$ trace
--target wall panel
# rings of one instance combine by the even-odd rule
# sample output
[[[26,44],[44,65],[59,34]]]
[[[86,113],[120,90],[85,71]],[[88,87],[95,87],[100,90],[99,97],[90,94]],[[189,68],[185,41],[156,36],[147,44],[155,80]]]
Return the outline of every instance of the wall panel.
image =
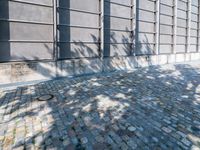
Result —
[[[120,56],[151,55],[178,53],[195,52],[199,51],[200,40],[199,21],[199,0],[122,0],[84,0],[84,2],[81,0],[0,0],[0,62],[9,61],[45,60],[71,59],[88,58],[98,58]]]
[[[168,1],[164,1],[162,0],[160,3],[160,36],[159,34],[160,40],[160,54],[167,54],[172,53],[173,48],[173,44],[174,32],[173,34],[174,19],[173,14],[174,16],[174,5],[173,1],[169,0]]]
[[[29,1],[31,0],[20,0],[12,1],[8,0],[0,1],[0,61],[15,61],[34,60],[49,59],[53,59],[53,5],[52,1],[46,0],[41,1],[37,0]]]
[[[177,35],[176,37],[177,41],[176,45],[177,43],[176,52],[179,53],[185,53],[187,49],[187,37],[188,21],[188,0],[182,1],[184,0],[178,0],[177,11]]]
[[[58,32],[57,36],[58,42],[58,59],[69,59],[73,58],[92,57],[97,57],[101,54],[99,54],[100,44],[100,31],[99,33],[100,27],[99,29],[100,23],[100,1],[98,0],[85,0],[84,3],[80,0],[73,0],[67,1],[63,0],[59,0],[57,3],[58,7],[57,8],[57,19],[58,17],[57,24]]]
[[[132,20],[133,22],[132,15],[132,8],[131,4],[133,4],[133,0],[129,0],[125,1],[120,0],[116,1],[112,0],[113,1],[106,0],[105,3],[105,7],[104,32],[104,44],[105,42],[104,51],[104,55],[105,57],[114,56],[127,56],[131,54],[132,50]]]
[[[155,48],[156,40],[156,23],[156,0],[137,0],[137,6],[136,23],[137,21],[136,34],[138,34],[139,35],[137,39],[136,40],[136,55],[141,55],[146,54],[150,55],[151,54],[155,54],[156,52]],[[144,36],[139,36],[142,35]]]
[[[199,22],[198,23],[199,19],[198,21],[199,13],[198,15],[199,7],[199,1],[197,0],[192,0],[191,3],[192,7],[191,5],[191,21],[190,36],[190,52],[197,52],[198,50],[198,32],[199,26],[198,28]]]

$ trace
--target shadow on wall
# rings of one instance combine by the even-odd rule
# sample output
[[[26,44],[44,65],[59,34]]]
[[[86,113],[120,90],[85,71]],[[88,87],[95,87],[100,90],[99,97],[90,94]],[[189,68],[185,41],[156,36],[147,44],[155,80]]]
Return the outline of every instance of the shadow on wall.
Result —
[[[81,12],[77,11],[75,14],[75,11],[70,9],[71,7],[70,1],[61,1],[61,0],[57,3],[59,4],[58,12],[59,16],[58,23],[58,59],[65,59],[82,58],[95,57],[99,57],[99,37],[98,37],[92,33],[88,32],[87,34],[83,34],[82,31],[86,30],[86,32],[89,28],[87,29],[83,27],[78,27],[81,25],[76,26],[77,24],[70,23],[75,19],[71,17],[77,13],[77,12],[81,14],[82,16]],[[74,40],[78,37],[82,38],[87,36],[89,37],[90,36],[92,41]],[[83,18],[75,18],[80,20]],[[96,30],[94,29],[89,29],[92,30]],[[76,22],[78,21],[73,21]],[[74,35],[71,34],[73,33]]]
[[[88,33],[89,39],[93,39],[91,40],[89,45],[86,41],[80,40],[73,40],[71,33],[72,33],[71,29],[69,26],[71,22],[71,11],[67,10],[63,10],[62,8],[58,8],[58,12],[59,16],[58,21],[58,55],[59,59],[67,59],[80,58],[78,59],[87,58],[100,58],[101,53],[100,42],[100,37],[92,33]],[[125,32],[122,34],[120,34],[120,40],[119,38],[113,30],[111,30],[111,17],[107,17],[111,15],[111,9],[110,2],[106,2],[106,15],[104,19],[105,19],[104,40],[105,45],[104,46],[104,57],[112,57],[116,58],[132,56],[135,51],[136,53],[139,51],[142,53],[147,55],[151,53],[152,50],[149,42],[148,38],[144,32],[144,37],[141,42],[137,35],[136,38],[131,35],[131,31],[130,31],[129,27],[125,26],[124,28]],[[70,7],[70,1],[59,1],[59,7],[63,7],[67,9],[71,8]],[[111,59],[111,61],[108,61],[108,66],[112,68],[114,65],[118,68],[122,68],[124,67],[119,65],[124,65],[124,62],[118,63],[113,64]],[[92,71],[96,69],[93,68],[93,62],[87,61],[87,63],[82,66],[87,65],[87,68]],[[61,73],[63,69],[61,64],[57,66],[57,70]],[[132,40],[137,40],[136,45],[136,49],[133,49],[135,46],[132,47],[131,41],[132,43],[134,41]],[[137,23],[136,28],[136,33],[138,33],[139,29],[139,25]],[[138,18],[139,14],[139,12],[138,11],[136,18]],[[52,71],[48,69],[48,70],[44,72],[50,72]],[[120,54],[121,51],[125,52],[123,53],[125,54]],[[113,52],[111,52],[111,47],[113,48]],[[132,62],[129,62],[131,67]],[[120,47],[119,45],[118,43],[120,43]],[[43,68],[44,70],[47,68]],[[35,58],[38,59],[40,58]]]
[[[104,26],[105,30],[104,28],[104,57],[113,57],[126,56],[130,56],[132,51],[132,46],[131,41],[132,43],[132,37],[130,29],[131,28],[126,26],[122,31],[114,29],[112,26],[112,19],[110,18],[114,18],[117,19],[117,17],[113,17],[112,10],[110,9],[114,9],[111,6],[111,1],[109,0],[105,2],[105,7]],[[119,21],[118,24],[120,24],[120,19],[118,17]],[[121,37],[121,39],[119,39],[119,34]]]
[[[4,94],[0,95],[0,106],[1,110],[0,117],[0,131],[6,134],[3,143],[5,150],[10,144],[14,144],[14,149],[25,146],[27,150],[32,145],[43,148],[54,148],[58,149],[62,147],[68,148],[84,149],[90,146],[95,149],[101,147],[102,149],[107,147],[114,148],[119,145],[119,138],[126,137],[133,140],[127,142],[128,144],[136,142],[138,145],[142,145],[152,144],[151,147],[169,148],[173,144],[173,148],[181,146],[171,140],[171,135],[159,130],[155,122],[160,122],[168,127],[173,127],[163,122],[163,118],[169,118],[175,114],[181,114],[185,111],[185,115],[192,120],[183,119],[173,120],[173,123],[178,126],[177,130],[186,134],[189,141],[196,145],[200,144],[190,137],[200,138],[198,128],[193,128],[197,130],[191,132],[189,124],[196,120],[200,120],[199,115],[194,110],[199,110],[199,103],[196,98],[200,96],[198,85],[200,84],[199,71],[187,65],[175,65],[176,72],[163,70],[159,67],[153,67],[140,70],[133,73],[127,74],[98,75],[97,77],[87,77],[70,80],[59,80],[41,83],[34,86],[22,87]],[[56,97],[51,101],[43,102],[39,102],[35,99],[40,95],[52,93]],[[85,49],[92,51],[83,41],[74,42],[79,48],[74,51],[75,55]],[[151,138],[156,136],[161,141],[165,141],[164,145],[160,145]],[[131,126],[136,127],[136,131],[131,133],[128,129]],[[111,39],[113,42],[117,41],[114,34],[111,34]],[[121,42],[126,43],[128,39],[124,35]],[[91,34],[95,43],[99,39]],[[124,44],[124,49],[127,50],[127,44]],[[147,36],[146,40],[141,43],[148,43]],[[12,143],[12,135],[14,138],[14,143]],[[67,35],[69,36],[70,31],[67,31]],[[149,43],[146,47],[150,49]],[[48,68],[41,66],[44,70]],[[61,38],[62,42],[66,38]],[[143,139],[138,135],[143,135]],[[191,148],[191,144],[187,147]],[[117,50],[117,45],[114,45]],[[181,128],[186,125],[186,128]]]
[[[38,56],[40,60],[52,59],[53,45],[51,37],[53,32],[53,27],[52,30],[49,27],[52,25],[45,25],[45,20],[40,23],[44,15],[49,15],[49,18],[52,17],[52,19],[48,19],[53,21],[53,17],[51,13],[51,8],[46,9],[42,9],[43,6],[38,5],[33,3],[34,4],[27,3],[8,0],[2,0],[0,3],[0,63],[14,61],[20,62],[23,61],[29,61],[33,60]],[[45,51],[48,51],[52,50],[51,54]],[[47,35],[42,34],[46,31]],[[35,16],[31,15],[35,13]],[[46,44],[49,47],[45,47]],[[51,22],[46,22],[47,24]],[[29,15],[29,19],[27,18]]]
[[[96,36],[90,33],[89,33],[91,37],[92,41],[93,39],[92,44],[93,46],[92,47],[84,42],[85,41],[78,40],[80,41],[73,40],[74,48],[72,52],[71,50],[71,54],[72,58],[76,58],[78,56],[80,58],[89,58],[87,57],[96,58],[100,58],[100,48],[99,44],[100,46],[99,38]]]
[[[69,26],[65,27],[60,24],[70,25],[71,21],[71,16],[70,11],[66,11],[66,12],[60,9],[58,9],[59,17],[59,25],[58,38],[60,42],[58,44],[59,50],[58,54],[59,58],[63,59],[80,58],[85,58],[100,57],[100,37],[97,36],[92,33],[88,33],[91,37],[92,41],[89,41],[90,43],[89,45],[86,41],[80,40],[73,40],[71,33],[72,32]],[[105,8],[106,8],[105,12],[106,16],[104,16],[104,22],[105,20],[104,28],[105,26],[104,33],[104,44],[105,42],[104,49],[104,56],[107,57],[111,57],[116,56],[114,57],[123,56],[129,56],[133,55],[131,42],[136,39],[134,38],[136,37],[132,37],[129,27],[124,27],[125,32],[119,36],[121,36],[120,42],[116,34],[117,31],[113,31],[111,28],[111,18],[107,16],[111,16],[111,5],[109,0],[106,4]],[[144,40],[140,42],[138,38],[135,40],[138,40],[137,45],[138,43],[137,49],[144,54],[145,54],[149,55],[152,50],[152,49],[145,33],[145,38]],[[59,1],[59,6],[61,6],[67,9],[71,8],[70,7],[70,1]],[[91,42],[92,44],[93,42],[95,46],[91,48]],[[139,32],[139,25],[137,25],[137,29]],[[120,54],[121,51],[124,51],[124,54]],[[111,51],[111,47],[114,49],[112,53]],[[72,27],[73,31],[76,28]],[[137,16],[138,17],[139,16],[138,11]],[[146,44],[141,44],[141,43],[145,43]],[[121,45],[123,46],[118,46]]]
[[[69,10],[65,10],[61,8],[58,8],[58,38],[58,54],[56,54],[60,59],[83,58],[100,58],[100,38],[92,33],[88,33],[92,39],[91,43],[95,43],[93,47],[81,40],[75,40],[71,41],[71,30],[69,26],[70,25],[71,15]],[[131,46],[130,41],[132,35],[122,34],[120,41],[115,32],[111,31],[111,22],[110,17],[105,17],[105,26],[106,30],[104,32],[106,33],[104,42],[109,44],[105,44],[104,53],[104,57],[116,57],[116,58],[121,56],[119,51],[124,51],[125,56],[132,56],[134,51]],[[4,42],[0,42],[0,44],[3,44],[1,52],[4,53],[0,57],[10,58],[10,51],[9,34],[10,36],[9,29],[9,22],[3,22],[1,29],[4,29],[3,33],[6,33],[0,35],[0,39],[7,40]],[[39,63],[38,66],[42,71],[33,70],[44,76],[48,77],[53,75],[51,64],[49,65],[40,65],[44,63]],[[145,40],[141,42],[136,38],[138,44],[137,49],[141,49],[141,43],[146,43],[145,48],[149,51],[151,51],[150,44],[149,44],[147,36],[146,36]],[[3,14],[4,18],[8,19],[9,17],[8,1],[2,1],[3,5],[4,9],[1,10],[7,9]],[[59,0],[58,5],[65,8],[70,8],[70,1],[63,1]],[[51,55],[53,50],[49,45],[44,43],[44,47],[47,49],[47,55]],[[106,11],[107,15],[111,15],[110,9],[111,9],[110,3],[107,3]],[[90,70],[94,70],[90,61],[86,62]],[[62,71],[62,65],[56,65],[58,72]],[[111,45],[114,50],[112,56],[110,51]],[[128,27],[124,27],[126,32],[130,33]],[[33,57],[33,59],[38,60],[42,59],[39,57]],[[74,47],[72,48],[70,42],[72,42]],[[23,57],[24,60],[27,60],[27,57]],[[121,46],[116,43],[121,42]],[[9,36],[5,39],[5,35]],[[111,63],[107,65],[114,65]],[[3,47],[6,45],[6,48]],[[16,57],[18,56],[13,56]],[[120,68],[120,64],[119,65]]]
[[[140,18],[140,9],[138,8],[142,7],[140,5],[140,0],[136,0],[136,8],[137,6],[136,13],[136,38],[135,36],[136,42],[136,49],[135,51],[136,55],[144,55],[149,56],[147,55],[152,55],[156,54],[155,49],[155,43],[152,49],[152,47],[147,36],[147,34],[140,31],[140,26],[139,22]],[[143,33],[143,40],[141,41],[140,39],[142,36]],[[155,35],[154,33],[153,35]]]
[[[70,1],[67,1],[59,0],[57,5],[58,5],[57,11],[58,15],[58,27],[58,33],[57,37],[58,41],[57,43],[58,49],[57,55],[58,57],[57,59],[71,58],[71,43],[70,45],[71,39],[71,32],[70,27],[69,27],[71,23],[70,6]],[[61,8],[63,7],[64,9]]]
[[[138,40],[137,45],[137,50],[138,54],[148,56],[148,55],[152,55],[152,51],[154,55],[155,53],[155,49],[154,50],[151,46],[151,44],[150,44],[146,34],[144,34],[144,40],[143,38],[142,42]],[[155,46],[154,44],[154,49],[155,47]]]
[[[198,114],[194,112],[199,110],[199,103],[196,98],[200,96],[199,89],[200,80],[199,75],[200,70],[195,69],[188,65],[177,65],[172,69],[165,70],[159,67],[140,69],[132,73],[124,74],[101,75],[94,77],[86,77],[69,80],[59,80],[41,83],[34,86],[24,87],[19,88],[1,95],[0,100],[1,115],[0,128],[2,132],[5,132],[4,146],[5,150],[9,144],[14,144],[14,148],[23,147],[28,148],[32,145],[39,148],[48,148],[84,149],[91,148],[95,149],[100,147],[101,149],[108,148],[118,148],[123,145],[118,144],[121,140],[132,148],[133,144],[140,146],[145,145],[149,147],[165,149],[174,148],[185,148],[172,138],[172,133],[168,134],[160,129],[159,124],[161,124],[175,132],[173,125],[177,125],[176,130],[185,134],[190,142],[187,148],[191,148],[192,143],[198,146],[198,142],[194,140],[199,138],[199,129],[195,120],[200,121]],[[56,97],[52,100],[44,102],[39,102],[35,99],[42,94],[52,94]],[[178,114],[183,114],[192,120],[183,119]],[[15,143],[10,143],[11,139],[10,132],[14,138]],[[171,124],[167,124],[163,121],[170,118]],[[132,133],[128,128],[132,126],[136,128]],[[196,127],[191,127],[192,122]],[[155,137],[159,142],[154,142]],[[137,147],[140,149],[145,147]],[[196,131],[191,130],[192,128]]]
[[[11,59],[10,44],[10,25],[8,21],[6,20],[9,20],[9,1],[5,0],[7,1],[0,1],[0,61],[9,61]]]

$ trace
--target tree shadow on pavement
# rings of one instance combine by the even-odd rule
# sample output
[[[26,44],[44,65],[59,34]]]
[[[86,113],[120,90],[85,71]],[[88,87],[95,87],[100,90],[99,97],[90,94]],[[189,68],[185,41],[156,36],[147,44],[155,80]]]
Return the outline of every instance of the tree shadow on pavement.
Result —
[[[157,66],[148,68],[139,69],[136,71],[129,73],[122,72],[80,77],[72,79],[64,79],[45,82],[31,86],[24,87],[20,87],[14,90],[1,92],[0,111],[1,116],[0,127],[0,142],[4,149],[15,148],[22,148],[27,149],[31,148],[48,149],[128,149],[168,149],[172,148],[179,149],[191,149],[195,146],[200,147],[200,108],[199,104],[200,90],[200,69],[198,65],[181,64],[183,65],[169,65],[161,67]],[[45,94],[54,94],[54,99],[47,101],[38,101],[37,97]]]

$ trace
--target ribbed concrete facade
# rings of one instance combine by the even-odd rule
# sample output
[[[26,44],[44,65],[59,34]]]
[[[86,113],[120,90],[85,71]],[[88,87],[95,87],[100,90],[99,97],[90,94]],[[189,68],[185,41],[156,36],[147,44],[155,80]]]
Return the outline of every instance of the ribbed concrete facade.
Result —
[[[0,84],[5,84],[15,82],[38,80],[60,77],[111,71],[118,70],[131,70],[138,67],[196,60],[200,60],[199,19],[199,0],[100,0],[11,0],[2,0],[0,3],[0,63]]]

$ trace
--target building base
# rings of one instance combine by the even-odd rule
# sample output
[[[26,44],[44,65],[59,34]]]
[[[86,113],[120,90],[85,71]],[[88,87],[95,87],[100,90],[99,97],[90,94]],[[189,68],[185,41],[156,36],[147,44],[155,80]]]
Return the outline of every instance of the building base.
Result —
[[[200,60],[200,53],[187,53],[183,54],[174,54],[164,55],[142,56],[116,57],[110,58],[105,58],[102,60],[97,58],[85,59],[79,59],[65,60],[54,62],[55,61],[39,62],[41,61],[33,62],[20,62],[0,63],[0,85],[14,83],[22,82],[26,82],[40,80],[46,80],[53,79],[61,77],[79,76],[80,75],[91,74],[104,72],[119,71],[130,71],[140,67],[146,67],[156,65],[161,65],[173,63],[178,63],[194,61]]]

